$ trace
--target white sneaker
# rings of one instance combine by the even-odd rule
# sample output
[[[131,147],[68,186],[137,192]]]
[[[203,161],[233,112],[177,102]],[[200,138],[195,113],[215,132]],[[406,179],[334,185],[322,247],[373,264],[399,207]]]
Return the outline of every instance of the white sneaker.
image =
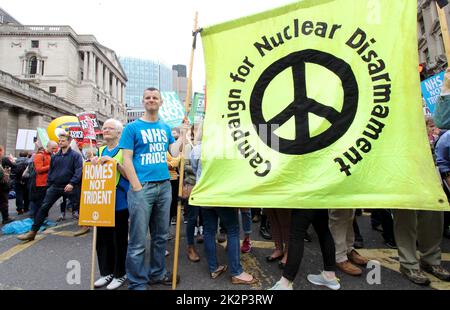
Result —
[[[106,288],[109,290],[113,290],[118,288],[123,285],[126,280],[127,280],[127,276],[125,274],[123,277],[119,278],[114,278],[111,282]]]
[[[307,278],[309,282],[316,285],[325,286],[333,290],[337,290],[340,289],[340,285],[339,280],[336,276],[333,280],[328,280],[322,272],[321,274],[317,275],[308,275]]]
[[[95,288],[99,288],[104,286],[110,282],[113,278],[113,274],[112,274],[102,277],[95,282],[94,285]]]
[[[284,284],[283,286],[279,280],[278,282],[276,282],[274,286],[268,289],[269,290],[293,290],[293,288],[292,283],[289,284],[288,287],[284,286]]]

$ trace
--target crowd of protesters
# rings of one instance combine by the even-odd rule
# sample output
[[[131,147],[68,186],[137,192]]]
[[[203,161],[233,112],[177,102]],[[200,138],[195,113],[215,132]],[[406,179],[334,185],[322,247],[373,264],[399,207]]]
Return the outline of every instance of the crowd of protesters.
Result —
[[[117,289],[128,280],[129,289],[141,291],[154,284],[172,285],[172,274],[166,268],[167,243],[170,238],[170,226],[176,214],[180,172],[184,171],[181,197],[185,216],[187,245],[186,254],[190,261],[199,262],[201,258],[194,242],[196,236],[198,244],[204,242],[204,251],[210,278],[215,279],[228,271],[233,284],[255,284],[258,280],[241,266],[241,254],[250,252],[252,247],[250,238],[252,222],[260,222],[260,233],[263,238],[274,240],[275,249],[266,258],[267,263],[278,262],[282,275],[271,289],[278,290],[291,290],[304,255],[304,242],[312,242],[307,228],[312,225],[317,235],[323,259],[323,272],[306,276],[309,282],[336,290],[342,286],[336,275],[337,270],[352,276],[360,276],[368,259],[356,251],[364,245],[353,210],[331,210],[243,209],[193,206],[188,199],[192,188],[201,175],[202,125],[189,128],[186,122],[179,128],[173,130],[157,116],[163,102],[158,88],[147,88],[143,96],[144,116],[124,128],[118,120],[110,119],[103,124],[103,147],[85,153],[84,159],[96,164],[117,161],[118,176],[116,184],[116,227],[98,229],[97,256],[101,276],[95,283],[95,288]],[[34,240],[50,209],[60,197],[64,197],[73,212],[78,212],[83,155],[71,149],[71,137],[65,133],[58,135],[58,144],[52,141],[32,155],[22,152],[17,159],[11,156],[5,157],[5,149],[0,145],[0,207],[3,225],[13,220],[8,213],[8,191],[15,189],[18,215],[29,212],[34,221],[31,231],[17,238],[24,241]],[[370,210],[372,229],[381,231],[386,246],[398,250],[401,273],[409,280],[420,285],[428,285],[430,281],[425,271],[444,281],[450,281],[450,273],[442,267],[440,245],[443,236],[450,238],[450,213],[406,210],[381,210]],[[445,192],[450,198],[450,131],[438,130],[431,118],[427,118],[426,123],[430,142]],[[227,242],[227,263],[217,261],[216,242]],[[185,166],[180,170],[180,155],[184,144]],[[150,143],[159,143],[163,148],[149,148]],[[151,237],[150,250],[146,246],[149,232]],[[240,217],[243,229],[243,243],[239,241],[241,236]],[[150,256],[149,266],[145,259],[148,249]],[[450,83],[449,70],[445,82]]]

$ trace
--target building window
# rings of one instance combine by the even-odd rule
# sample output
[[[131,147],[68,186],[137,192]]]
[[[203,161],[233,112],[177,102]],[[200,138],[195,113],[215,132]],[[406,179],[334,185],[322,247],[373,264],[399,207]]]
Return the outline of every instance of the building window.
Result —
[[[49,87],[49,91],[51,94],[55,94],[56,92],[56,87],[55,86],[51,86]]]
[[[100,96],[101,95],[97,94],[97,102],[100,102]]]
[[[32,40],[31,43],[31,47],[34,48],[39,48],[39,41],[37,40]]]
[[[45,61],[41,60],[41,64],[40,71],[41,71],[40,73],[43,77],[44,73],[44,62]]]
[[[28,74],[36,74],[37,72],[37,58],[34,56],[30,58],[28,64]]]

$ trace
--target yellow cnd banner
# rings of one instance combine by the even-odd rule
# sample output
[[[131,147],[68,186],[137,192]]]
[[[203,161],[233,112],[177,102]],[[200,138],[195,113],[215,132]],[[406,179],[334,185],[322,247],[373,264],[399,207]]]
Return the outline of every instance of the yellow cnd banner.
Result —
[[[202,151],[202,175],[191,195],[190,204],[204,206],[292,208],[378,208],[448,210],[448,203],[434,165],[427,137],[421,99],[418,66],[417,35],[417,2],[409,0],[305,0],[276,9],[204,29],[202,35],[205,56],[208,104],[204,125]]]
[[[116,177],[117,169],[115,161],[109,161],[102,165],[93,165],[89,162],[83,164],[82,188],[80,202],[79,225],[82,226],[90,226],[111,227],[115,227],[115,204],[116,182]]]

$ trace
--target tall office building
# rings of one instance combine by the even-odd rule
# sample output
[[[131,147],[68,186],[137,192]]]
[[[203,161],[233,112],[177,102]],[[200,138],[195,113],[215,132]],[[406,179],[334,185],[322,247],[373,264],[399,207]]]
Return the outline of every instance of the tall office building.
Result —
[[[146,88],[153,87],[160,89],[162,91],[173,91],[172,71],[168,66],[158,61],[157,61],[126,57],[120,57],[120,61],[125,71],[128,78],[127,87],[125,98],[128,110],[136,108],[142,108],[142,98],[143,92]]]
[[[114,51],[103,45],[92,35],[78,35],[70,26],[52,25],[20,25],[8,23],[0,25],[0,70],[7,72],[16,78],[29,83],[82,108],[86,111],[95,111],[100,122],[112,117],[126,122],[126,113],[124,98],[127,78]]]

